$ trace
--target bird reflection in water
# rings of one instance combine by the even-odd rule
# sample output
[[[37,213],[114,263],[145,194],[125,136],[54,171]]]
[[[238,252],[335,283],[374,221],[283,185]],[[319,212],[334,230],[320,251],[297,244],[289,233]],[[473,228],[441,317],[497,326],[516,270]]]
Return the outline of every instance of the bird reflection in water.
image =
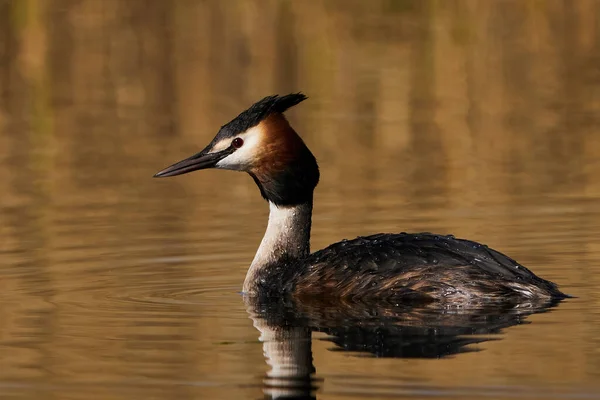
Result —
[[[316,369],[313,364],[311,345],[311,332],[320,332],[328,335],[326,339],[336,345],[334,351],[358,352],[378,357],[405,358],[439,358],[480,350],[469,345],[500,339],[492,336],[511,326],[526,323],[528,315],[549,311],[556,303],[549,303],[541,307],[534,307],[529,304],[522,307],[447,308],[443,309],[430,306],[356,303],[343,305],[305,304],[299,305],[277,301],[246,299],[249,314],[260,334],[265,359],[270,368],[263,381],[263,390],[267,399],[315,399],[319,381],[315,376]]]

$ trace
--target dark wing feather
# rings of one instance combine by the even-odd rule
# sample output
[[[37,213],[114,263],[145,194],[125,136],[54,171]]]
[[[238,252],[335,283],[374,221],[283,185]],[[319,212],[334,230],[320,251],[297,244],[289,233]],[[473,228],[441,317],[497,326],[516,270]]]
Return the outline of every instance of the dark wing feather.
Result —
[[[412,234],[401,233],[399,234],[380,234],[338,242],[312,254],[308,258],[301,261],[301,265],[296,270],[297,274],[307,276],[314,270],[323,270],[320,274],[323,280],[334,278],[333,281],[339,282],[362,278],[371,279],[375,276],[384,279],[394,279],[397,275],[415,273],[411,276],[412,284],[425,286],[427,278],[435,283],[435,291],[447,286],[449,291],[457,288],[452,281],[453,274],[462,271],[460,284],[472,277],[482,283],[482,292],[495,285],[503,290],[512,284],[534,286],[551,295],[562,295],[553,283],[540,278],[519,263],[503,254],[486,246],[472,241],[457,239],[453,236],[445,236],[428,233]]]

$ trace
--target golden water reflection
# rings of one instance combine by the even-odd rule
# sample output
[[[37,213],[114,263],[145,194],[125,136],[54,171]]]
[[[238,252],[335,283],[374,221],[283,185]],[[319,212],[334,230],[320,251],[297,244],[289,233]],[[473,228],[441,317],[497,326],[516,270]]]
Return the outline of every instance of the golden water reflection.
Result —
[[[376,394],[390,380],[442,387],[552,386],[583,391],[597,390],[600,287],[600,209],[600,121],[598,1],[522,1],[328,0],[305,2],[274,0],[253,1],[69,0],[0,0],[0,297],[0,390],[19,397],[102,398],[162,397],[239,399],[260,397],[267,365],[238,291],[246,268],[263,233],[267,210],[251,180],[245,175],[214,171],[161,181],[150,179],[157,170],[203,147],[222,124],[262,96],[301,90],[311,98],[290,112],[290,119],[319,159],[323,177],[316,193],[313,247],[317,249],[342,238],[382,231],[434,231],[477,240],[504,251],[577,297],[550,313],[530,316],[530,325],[512,327],[500,340],[478,344],[481,350],[442,360],[407,360],[354,357],[331,351],[327,341],[313,342],[314,363],[324,382],[322,398],[344,398],[349,382],[371,382],[349,392]]]

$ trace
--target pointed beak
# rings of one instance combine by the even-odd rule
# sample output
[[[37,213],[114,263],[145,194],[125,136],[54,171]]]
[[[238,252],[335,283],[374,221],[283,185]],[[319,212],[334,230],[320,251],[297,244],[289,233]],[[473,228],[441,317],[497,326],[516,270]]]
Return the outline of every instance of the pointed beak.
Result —
[[[236,150],[230,147],[224,150],[212,153],[209,153],[207,149],[204,150],[190,157],[176,163],[155,174],[154,177],[169,177],[183,174],[198,170],[215,167],[218,162],[232,153]]]

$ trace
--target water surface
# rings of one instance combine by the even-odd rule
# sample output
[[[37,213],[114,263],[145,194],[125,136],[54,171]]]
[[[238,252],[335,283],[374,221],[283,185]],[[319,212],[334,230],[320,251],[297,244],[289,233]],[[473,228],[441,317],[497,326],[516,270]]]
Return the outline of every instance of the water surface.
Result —
[[[600,151],[599,4],[594,1],[313,1],[121,1],[17,0],[0,2],[0,294],[0,390],[3,398],[117,399],[166,398],[250,399],[289,394],[290,381],[299,383],[295,394],[326,399],[373,398],[600,398],[600,244]],[[316,250],[340,239],[379,232],[430,231],[478,240],[506,253],[576,297],[542,313],[438,313],[393,309],[374,316],[353,319],[331,310],[310,310],[301,323],[290,323],[279,311],[250,309],[239,294],[243,278],[264,231],[268,209],[248,175],[212,170],[165,180],[150,179],[156,171],[204,147],[221,125],[264,95],[302,90],[311,98],[289,112],[289,118],[320,161],[322,180],[316,192],[312,247]],[[273,377],[272,367],[284,359],[297,376]]]

